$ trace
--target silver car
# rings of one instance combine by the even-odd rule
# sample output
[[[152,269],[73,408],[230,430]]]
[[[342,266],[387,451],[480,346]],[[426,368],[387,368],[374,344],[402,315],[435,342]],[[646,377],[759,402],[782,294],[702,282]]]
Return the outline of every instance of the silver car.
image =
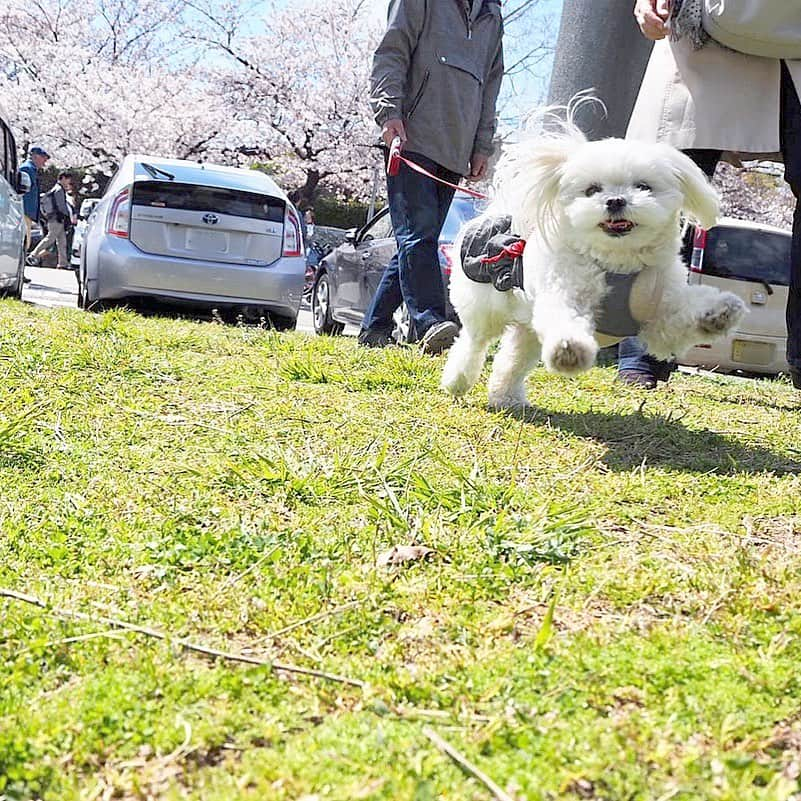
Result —
[[[29,175],[18,171],[16,143],[8,122],[8,117],[0,106],[0,294],[21,297],[24,278],[25,246],[25,228],[23,213],[22,195],[31,188]]]
[[[234,310],[248,318],[267,316],[276,328],[289,328],[295,325],[304,285],[305,261],[299,215],[282,190],[264,172],[144,156],[127,156],[89,219],[81,249],[78,277],[80,306],[86,310],[113,301],[159,300],[209,309]]]

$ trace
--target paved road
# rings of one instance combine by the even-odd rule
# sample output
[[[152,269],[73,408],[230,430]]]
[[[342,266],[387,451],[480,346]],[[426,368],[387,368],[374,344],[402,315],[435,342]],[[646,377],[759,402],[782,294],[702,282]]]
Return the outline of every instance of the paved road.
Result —
[[[51,307],[60,306],[77,307],[77,284],[74,273],[70,270],[61,270],[46,268],[26,267],[26,275],[31,281],[24,286],[22,300],[37,305]]]
[[[77,307],[77,283],[74,273],[70,270],[60,270],[49,268],[26,267],[26,276],[32,280],[24,286],[22,300],[32,304],[47,307]],[[313,333],[311,311],[307,309],[301,309],[298,319],[297,331]],[[356,329],[348,325],[346,333],[356,333]]]

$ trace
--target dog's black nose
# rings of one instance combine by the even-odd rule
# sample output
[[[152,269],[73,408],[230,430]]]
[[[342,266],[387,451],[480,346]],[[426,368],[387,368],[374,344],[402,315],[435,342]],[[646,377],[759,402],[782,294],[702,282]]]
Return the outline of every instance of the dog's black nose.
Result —
[[[606,204],[607,210],[610,212],[618,212],[624,208],[627,203],[624,197],[613,197],[607,199]]]

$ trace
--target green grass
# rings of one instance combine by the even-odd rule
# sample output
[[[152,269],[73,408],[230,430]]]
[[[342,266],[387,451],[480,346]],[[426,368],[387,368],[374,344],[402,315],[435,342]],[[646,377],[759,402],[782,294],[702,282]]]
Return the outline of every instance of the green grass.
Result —
[[[528,382],[534,411],[526,420],[487,411],[483,384],[458,404],[437,389],[442,361],[409,351],[360,351],[355,342],[114,313],[38,310],[7,300],[0,308],[0,586],[44,599],[47,609],[0,597],[0,798],[81,801],[115,798],[220,800],[488,799],[489,791],[442,753],[422,733],[429,725],[516,799],[783,800],[798,798],[801,763],[801,435],[799,398],[784,381],[748,382],[680,375],[654,394],[616,385],[611,367],[569,381],[536,370]],[[365,689],[204,656],[181,648],[181,638],[227,651],[346,676],[366,683]],[[428,559],[387,570],[376,562],[389,547],[411,543],[434,549]],[[166,641],[115,628],[104,617],[168,632]],[[59,618],[56,608],[82,613],[89,619]]]

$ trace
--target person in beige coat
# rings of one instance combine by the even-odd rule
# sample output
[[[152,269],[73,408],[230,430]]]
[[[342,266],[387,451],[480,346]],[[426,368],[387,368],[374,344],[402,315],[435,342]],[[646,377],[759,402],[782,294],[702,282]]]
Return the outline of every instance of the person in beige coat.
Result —
[[[690,36],[670,37],[671,17],[670,0],[637,0],[634,13],[643,34],[655,43],[628,128],[627,139],[666,142],[686,152],[711,177],[721,157],[737,164],[741,158],[774,158],[785,161],[785,178],[797,200],[801,191],[801,4],[784,0],[738,0],[739,6],[750,4],[762,19],[770,19],[791,36],[786,51],[797,58],[772,58],[746,54],[721,45],[704,35],[702,46]],[[794,217],[791,278],[787,309],[787,357],[795,387],[801,388],[801,205],[797,204]],[[659,380],[667,380],[672,367],[649,357],[638,340],[624,340],[620,345],[619,378],[651,390]]]

